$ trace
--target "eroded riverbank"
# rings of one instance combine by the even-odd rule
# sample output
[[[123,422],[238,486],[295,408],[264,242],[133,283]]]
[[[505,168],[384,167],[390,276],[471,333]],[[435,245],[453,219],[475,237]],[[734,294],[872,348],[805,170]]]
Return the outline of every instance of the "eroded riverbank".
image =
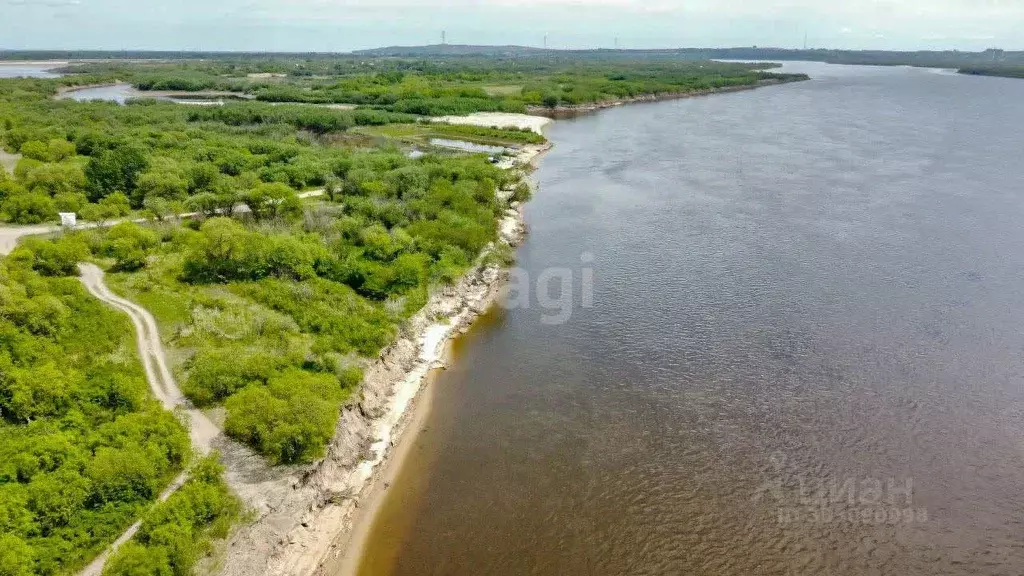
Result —
[[[371,521],[374,502],[378,503],[389,461],[401,462],[403,435],[426,416],[430,398],[422,395],[435,371],[443,367],[448,343],[496,301],[507,270],[492,260],[488,249],[459,283],[432,296],[426,306],[406,323],[400,336],[365,373],[358,402],[345,408],[325,458],[290,481],[292,490],[277,491],[274,497],[266,500],[255,523],[241,528],[231,539],[217,563],[222,574],[233,576],[268,574],[312,574],[324,561],[334,561],[353,537],[365,534],[364,523]],[[522,205],[514,202],[499,223],[500,244],[516,247],[525,235]],[[547,150],[548,146],[525,146],[516,158],[517,165],[531,165]],[[233,485],[246,480],[231,474]]]

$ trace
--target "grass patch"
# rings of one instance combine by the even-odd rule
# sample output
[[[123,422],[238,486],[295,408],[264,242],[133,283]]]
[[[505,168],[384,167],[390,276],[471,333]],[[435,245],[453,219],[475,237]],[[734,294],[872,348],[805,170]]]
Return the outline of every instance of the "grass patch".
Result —
[[[367,127],[356,129],[361,133],[374,136],[383,137],[419,144],[427,144],[431,138],[442,138],[457,139],[480,144],[502,146],[515,146],[525,144],[541,144],[548,141],[544,136],[528,130],[504,129],[488,127],[439,123],[418,123],[414,124],[395,124],[383,126]]]
[[[484,92],[491,96],[500,96],[521,95],[523,90],[523,85],[493,85],[483,87]]]

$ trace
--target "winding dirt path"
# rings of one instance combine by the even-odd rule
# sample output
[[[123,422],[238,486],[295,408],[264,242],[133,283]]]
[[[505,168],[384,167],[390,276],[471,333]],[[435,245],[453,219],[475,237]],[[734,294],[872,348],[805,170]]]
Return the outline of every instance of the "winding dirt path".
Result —
[[[166,355],[162,346],[156,322],[150,313],[140,306],[113,293],[104,283],[104,272],[93,264],[80,262],[81,281],[90,294],[112,307],[128,314],[135,328],[137,345],[147,380],[153,394],[166,409],[186,415],[192,444],[200,454],[205,455],[211,451],[214,440],[222,433],[207,416],[192,406],[183,395],[167,365]],[[20,239],[27,236],[51,234],[62,230],[62,226],[44,224],[31,226],[0,226],[0,257],[12,252]],[[77,576],[100,576],[111,553],[135,536],[141,525],[141,520],[136,522],[85,568]],[[159,496],[158,501],[165,501],[184,484],[188,477],[187,469],[172,481]],[[301,199],[313,198],[326,195],[323,188],[296,194]],[[89,229],[99,227],[100,223],[90,223],[79,224],[75,229]],[[198,213],[178,214],[179,218],[194,216]],[[137,223],[147,223],[150,219],[131,219]],[[123,219],[105,223],[111,225],[130,220]],[[236,211],[247,211],[247,207],[236,207]]]
[[[167,410],[179,410],[187,415],[190,435],[194,447],[204,456],[210,452],[213,442],[221,433],[214,423],[200,411],[191,406],[180,390],[169,369],[155,320],[149,312],[140,306],[111,292],[104,282],[104,272],[94,264],[80,263],[79,268],[82,282],[89,293],[103,302],[127,314],[135,327],[137,345],[147,379],[153,394]],[[78,576],[100,576],[110,554],[136,534],[141,525],[141,519],[126,530],[111,546],[80,572]],[[160,496],[159,501],[165,501],[186,482],[188,470],[176,477]]]

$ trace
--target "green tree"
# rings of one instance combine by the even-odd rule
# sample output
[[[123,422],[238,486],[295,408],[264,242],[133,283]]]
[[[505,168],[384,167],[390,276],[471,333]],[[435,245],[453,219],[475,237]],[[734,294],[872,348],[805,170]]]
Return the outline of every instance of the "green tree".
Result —
[[[44,533],[66,526],[84,507],[89,494],[89,482],[76,472],[69,470],[62,470],[55,473],[37,475],[28,486],[29,498],[29,509],[33,511]]]
[[[134,271],[144,267],[148,254],[160,243],[156,233],[133,222],[125,222],[114,225],[105,236],[102,248],[103,254],[116,259],[115,270],[120,271]]]
[[[24,185],[31,190],[44,192],[51,196],[63,194],[80,192],[85,189],[86,181],[84,173],[79,166],[68,163],[52,163],[38,166],[28,171],[23,180]]]
[[[103,504],[108,503],[145,502],[154,498],[159,490],[160,481],[159,472],[152,454],[148,453],[140,446],[133,446],[127,449],[118,449],[107,447],[100,448],[89,463],[85,473],[92,485],[92,498],[98,503]]]
[[[20,224],[36,224],[58,218],[55,202],[47,194],[38,192],[27,192],[10,196],[0,205],[0,209],[6,216],[9,221]]]
[[[294,190],[287,185],[279,183],[266,183],[258,185],[242,196],[241,200],[250,210],[255,219],[263,219],[277,215],[283,215],[293,212],[296,205],[297,196]]]
[[[55,195],[53,199],[55,207],[58,212],[66,212],[79,213],[84,206],[88,204],[88,200],[84,193],[78,192],[68,192]]]
[[[43,417],[63,415],[71,406],[70,394],[73,389],[72,379],[75,375],[62,372],[52,362],[41,366],[29,368],[13,368],[0,383],[0,409],[5,417],[11,420],[21,422],[29,422]]]
[[[148,197],[143,201],[143,206],[156,220],[163,221],[169,218],[174,218],[186,212],[186,205],[184,202],[169,200],[158,197]]]
[[[131,213],[131,207],[129,200],[125,194],[119,192],[115,192],[103,198],[97,203],[101,210],[101,214],[104,219],[109,219],[126,216]]]
[[[78,274],[77,264],[87,258],[89,253],[89,248],[79,237],[72,235],[67,235],[55,241],[33,238],[26,238],[21,243],[10,255],[9,260],[23,262],[29,268],[45,276],[73,276]]]
[[[86,168],[85,173],[87,180],[87,193],[91,201],[97,201],[116,191],[120,191],[130,195],[135,191],[139,176],[149,165],[146,154],[138,147],[127,145],[121,145],[114,148],[104,150],[91,158]]]
[[[48,147],[45,143],[35,140],[31,140],[22,144],[20,151],[23,157],[42,162],[49,162],[50,160]]]
[[[157,197],[175,201],[183,201],[189,193],[189,181],[178,163],[170,159],[163,158],[156,161],[151,162],[148,170],[139,176],[136,189],[131,198],[133,207],[142,207],[146,198]]]
[[[323,454],[324,446],[333,433],[338,415],[337,402],[343,394],[334,375],[316,374],[294,369],[271,379],[267,386],[251,385],[232,396],[226,403],[228,414],[225,424],[225,432],[258,448],[262,453],[273,461],[282,463],[309,462]]]
[[[13,534],[0,533],[0,576],[31,576],[35,574],[34,565],[34,554],[32,549],[25,541]]]

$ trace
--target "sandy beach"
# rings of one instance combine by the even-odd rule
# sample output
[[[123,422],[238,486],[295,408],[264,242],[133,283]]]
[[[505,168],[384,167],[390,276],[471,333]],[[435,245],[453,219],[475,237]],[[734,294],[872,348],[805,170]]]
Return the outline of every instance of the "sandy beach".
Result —
[[[431,121],[452,124],[502,128],[529,129],[539,134],[543,132],[544,127],[551,123],[553,119],[542,116],[525,114],[490,112],[479,112],[464,116],[443,116],[432,119]]]

